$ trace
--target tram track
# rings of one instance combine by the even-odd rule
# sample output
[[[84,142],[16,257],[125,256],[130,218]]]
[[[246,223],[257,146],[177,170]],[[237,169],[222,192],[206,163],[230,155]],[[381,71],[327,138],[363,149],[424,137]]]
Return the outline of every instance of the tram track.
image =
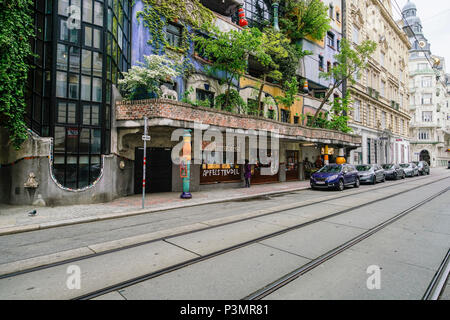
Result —
[[[423,300],[438,300],[445,289],[446,284],[448,280],[450,272],[450,248],[447,253],[437,271],[435,275],[431,281],[422,299]]]
[[[89,300],[116,291],[126,288],[144,281],[149,280],[212,258],[280,235],[342,214],[367,206],[376,202],[389,199],[411,191],[411,188],[396,194],[388,196],[360,205],[350,208],[310,221],[287,228],[223,249],[190,260],[153,272],[101,289],[74,298],[74,300]],[[445,193],[449,191],[449,187],[440,191],[399,213],[356,237],[333,249],[270,284],[259,290],[243,298],[247,300],[258,300],[281,288],[301,275],[313,269],[328,260],[374,234],[420,207]],[[434,182],[437,182],[447,178],[444,178]]]
[[[448,186],[447,188],[420,202],[412,206],[391,218],[386,220],[378,225],[342,244],[295,270],[289,273],[268,285],[243,298],[243,300],[259,300],[267,296],[285,286],[289,283],[324,263],[330,259],[376,233],[427,203],[444,194],[450,190]],[[449,269],[449,259],[450,251],[449,251],[426,292],[423,299],[428,299],[434,297],[436,300],[445,284],[445,281],[448,275]]]
[[[103,251],[63,260],[47,264],[7,273],[0,275],[0,279],[8,278],[23,274],[37,271],[92,258],[102,255],[109,254],[145,245],[159,241],[163,241],[173,238],[213,229],[254,219],[288,211],[307,207],[319,204],[324,201],[331,201],[346,198],[358,194],[370,193],[377,190],[389,188],[410,183],[407,181],[372,188],[362,191],[356,193],[352,192],[336,197],[329,197],[315,201],[299,205],[291,205],[281,209],[269,210],[270,212],[250,216],[239,219],[207,226],[190,231],[177,233],[167,236],[159,237],[154,239]],[[380,201],[385,200],[391,197],[403,194],[416,189],[424,187],[431,184],[437,183],[446,179],[450,178],[448,175],[444,177],[421,186],[415,186],[395,194],[373,200],[369,202],[346,209],[291,227],[278,231],[280,234],[324,220],[365,206]],[[250,239],[249,243],[245,242],[244,246],[257,241]],[[420,179],[421,181],[431,178],[427,176]],[[414,178],[411,182],[420,181]],[[234,246],[229,249],[233,250]],[[205,222],[206,226],[208,221]]]

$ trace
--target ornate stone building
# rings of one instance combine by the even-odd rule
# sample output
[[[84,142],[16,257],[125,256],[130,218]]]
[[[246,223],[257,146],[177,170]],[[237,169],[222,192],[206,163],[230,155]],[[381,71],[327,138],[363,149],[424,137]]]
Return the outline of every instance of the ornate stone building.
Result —
[[[346,38],[356,45],[367,39],[377,42],[377,50],[369,60],[369,65],[360,78],[356,79],[356,84],[348,83],[348,88],[354,101],[350,124],[355,133],[362,136],[362,147],[351,152],[349,162],[356,164],[367,163],[400,163],[409,161],[409,150],[408,125],[410,118],[408,111],[408,70],[407,66],[410,43],[404,31],[399,28],[393,18],[391,2],[387,0],[346,0]]]
[[[432,54],[430,44],[424,34],[421,21],[417,14],[417,9],[414,3],[409,1],[402,10],[403,19],[401,22],[409,38],[412,47],[409,53],[409,91],[410,95],[409,110],[411,117],[409,134],[411,141],[411,156],[413,161],[425,160],[432,166],[446,166],[450,156],[448,151],[450,135],[449,131],[449,96],[447,91],[448,79],[445,73],[445,59]]]

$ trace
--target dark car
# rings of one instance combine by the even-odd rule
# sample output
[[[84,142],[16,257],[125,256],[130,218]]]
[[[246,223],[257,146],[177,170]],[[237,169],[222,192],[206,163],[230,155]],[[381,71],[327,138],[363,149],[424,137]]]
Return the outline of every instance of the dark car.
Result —
[[[360,186],[360,182],[357,169],[353,165],[345,164],[340,165],[336,164],[329,164],[331,165],[326,165],[312,175],[310,179],[311,189],[320,188],[333,188],[338,190],[343,191],[345,187],[351,185],[357,188]]]
[[[419,171],[419,175],[425,175],[425,174],[429,175],[430,173],[430,167],[428,163],[429,162],[423,161],[420,161],[416,162],[412,162],[417,165]]]
[[[412,163],[406,163],[400,164],[400,167],[402,167],[405,173],[406,177],[410,177],[419,176],[419,171],[417,165],[411,162]]]
[[[395,164],[383,164],[382,166],[385,171],[386,180],[387,179],[391,179],[395,180],[400,179],[405,179],[406,175],[402,167],[399,166],[401,165]]]
[[[374,184],[377,182],[383,182],[386,180],[384,170],[382,167],[376,164],[366,164],[364,165],[356,165],[356,169],[358,170],[358,173],[360,180],[361,183],[369,183]]]

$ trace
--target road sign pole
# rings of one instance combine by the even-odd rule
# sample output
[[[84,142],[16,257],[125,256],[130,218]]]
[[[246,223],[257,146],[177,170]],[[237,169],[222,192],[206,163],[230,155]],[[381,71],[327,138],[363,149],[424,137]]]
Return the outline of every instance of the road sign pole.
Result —
[[[144,120],[144,138],[143,136],[144,144],[143,164],[143,171],[142,190],[142,207],[144,210],[145,204],[145,199],[146,179],[146,152],[147,132],[147,117],[145,117]]]

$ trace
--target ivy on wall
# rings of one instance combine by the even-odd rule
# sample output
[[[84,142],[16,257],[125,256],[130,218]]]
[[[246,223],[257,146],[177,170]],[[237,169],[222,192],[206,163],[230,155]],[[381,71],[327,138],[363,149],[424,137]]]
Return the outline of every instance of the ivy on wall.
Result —
[[[26,125],[24,120],[25,108],[24,95],[27,76],[30,66],[28,62],[28,58],[33,55],[30,44],[29,39],[34,36],[34,26],[31,14],[32,12],[33,0],[0,0],[0,105],[0,126],[6,128],[9,133],[11,142],[17,150],[27,138],[27,134]]]
[[[153,48],[154,54],[166,54],[171,58],[179,60],[180,54],[182,59],[180,66],[181,71],[187,76],[193,72],[194,68],[188,57],[192,40],[190,28],[206,32],[208,31],[214,20],[214,14],[202,5],[199,0],[182,1],[178,0],[142,0],[144,4],[143,11],[137,12],[137,18],[139,22],[143,22],[145,27],[149,30],[151,37],[149,43]],[[175,22],[183,27],[182,31],[182,35],[179,47],[174,47],[170,45],[165,36],[165,28],[169,22]]]

